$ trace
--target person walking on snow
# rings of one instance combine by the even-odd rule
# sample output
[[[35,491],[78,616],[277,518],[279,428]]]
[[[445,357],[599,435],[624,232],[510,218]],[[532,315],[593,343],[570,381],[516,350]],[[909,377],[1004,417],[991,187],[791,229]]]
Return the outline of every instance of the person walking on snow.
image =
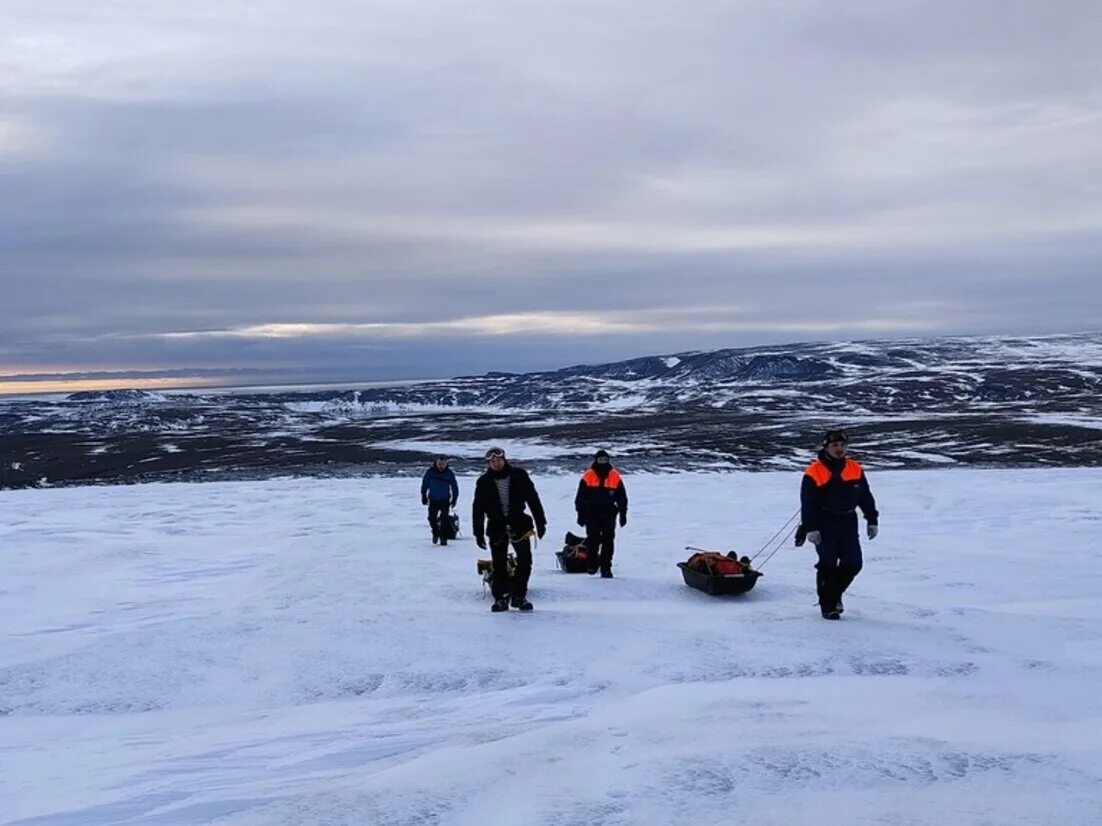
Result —
[[[590,467],[582,476],[578,488],[575,501],[578,525],[586,529],[586,545],[590,553],[589,574],[595,574],[599,568],[602,578],[613,578],[611,567],[613,558],[617,515],[620,527],[626,526],[628,502],[625,486],[619,472],[612,466],[608,453],[602,449],[597,451]]]
[[[878,534],[878,511],[866,477],[860,463],[847,457],[848,437],[844,430],[832,430],[826,434],[817,458],[804,471],[801,488],[801,525],[797,533],[797,544],[802,544],[802,535],[815,546],[818,556],[816,583],[819,605],[823,619],[838,620],[844,610],[842,596],[861,569],[863,564],[856,509],[861,510],[867,522],[866,535],[871,542]]]
[[[448,466],[449,458],[440,454],[423,476],[421,487],[421,503],[428,506],[428,520],[431,527],[433,544],[447,545],[450,530],[447,524],[450,518],[449,510],[457,505],[458,497],[458,485],[454,473]]]
[[[493,569],[491,588],[494,599],[491,610],[495,612],[507,611],[510,606],[521,611],[532,611],[533,607],[526,595],[532,567],[532,555],[530,539],[533,533],[540,539],[545,535],[547,522],[544,510],[536,489],[527,472],[508,463],[503,449],[494,446],[485,453],[489,469],[477,479],[472,506],[472,528],[478,548],[486,549],[488,535]],[[515,551],[517,563],[514,574],[510,579],[507,568],[507,557],[510,544]],[[532,511],[530,516],[525,511],[526,506]]]

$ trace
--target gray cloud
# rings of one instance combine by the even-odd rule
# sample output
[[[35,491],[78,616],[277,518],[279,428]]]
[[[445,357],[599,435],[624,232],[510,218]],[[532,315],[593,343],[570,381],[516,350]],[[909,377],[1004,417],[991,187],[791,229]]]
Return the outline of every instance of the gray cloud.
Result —
[[[1095,3],[741,2],[524,3],[393,2],[111,3],[8,1],[0,41],[0,267],[6,314],[0,334],[0,373],[114,370],[248,369],[351,378],[422,376],[493,369],[531,369],[669,350],[788,340],[973,332],[1055,332],[1102,327],[1102,183],[1102,10]],[[531,316],[501,332],[498,316]]]

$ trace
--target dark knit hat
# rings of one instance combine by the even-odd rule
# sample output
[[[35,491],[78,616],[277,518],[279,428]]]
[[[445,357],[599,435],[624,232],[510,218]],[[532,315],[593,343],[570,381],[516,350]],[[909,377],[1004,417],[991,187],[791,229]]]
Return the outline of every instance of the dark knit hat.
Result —
[[[608,460],[609,456],[608,452],[603,449],[599,449],[594,456],[594,461],[596,462],[602,459]]]
[[[841,429],[833,429],[828,431],[825,435],[822,443],[824,447],[833,442],[841,441],[848,445],[849,439],[847,433]]]

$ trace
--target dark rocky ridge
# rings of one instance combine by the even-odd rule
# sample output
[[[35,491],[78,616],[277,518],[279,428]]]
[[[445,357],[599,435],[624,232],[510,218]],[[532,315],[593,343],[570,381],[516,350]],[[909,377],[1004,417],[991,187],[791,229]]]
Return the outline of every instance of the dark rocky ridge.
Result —
[[[321,475],[417,473],[439,443],[458,456],[460,466],[474,469],[486,444],[513,441],[522,463],[539,470],[577,470],[598,446],[608,447],[625,469],[797,469],[806,462],[822,429],[841,424],[855,435],[855,449],[871,467],[976,466],[1078,466],[1102,464],[1102,334],[1039,338],[978,338],[796,345],[696,352],[527,374],[492,373],[484,376],[355,390],[152,393],[130,390],[73,394],[63,400],[0,400],[0,486],[194,479],[252,478],[293,473]]]

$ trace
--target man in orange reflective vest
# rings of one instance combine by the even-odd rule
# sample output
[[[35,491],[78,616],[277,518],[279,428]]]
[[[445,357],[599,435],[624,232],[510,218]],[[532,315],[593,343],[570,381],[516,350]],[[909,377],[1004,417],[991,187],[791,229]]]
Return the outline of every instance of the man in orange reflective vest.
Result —
[[[847,456],[848,436],[843,430],[832,430],[825,437],[817,459],[808,466],[803,477],[801,489],[801,523],[796,542],[802,544],[801,534],[815,545],[818,555],[816,584],[822,618],[833,620],[839,619],[844,609],[842,595],[862,568],[862,554],[858,531],[857,508],[861,510],[867,522],[867,538],[872,541],[878,533],[878,511],[866,477],[860,464]]]
[[[582,475],[575,500],[578,524],[586,529],[586,544],[590,554],[589,574],[594,574],[600,569],[602,578],[612,578],[611,566],[613,556],[617,513],[620,527],[626,526],[628,501],[625,486],[619,473],[611,464],[608,453],[603,449],[596,452],[592,466]]]

